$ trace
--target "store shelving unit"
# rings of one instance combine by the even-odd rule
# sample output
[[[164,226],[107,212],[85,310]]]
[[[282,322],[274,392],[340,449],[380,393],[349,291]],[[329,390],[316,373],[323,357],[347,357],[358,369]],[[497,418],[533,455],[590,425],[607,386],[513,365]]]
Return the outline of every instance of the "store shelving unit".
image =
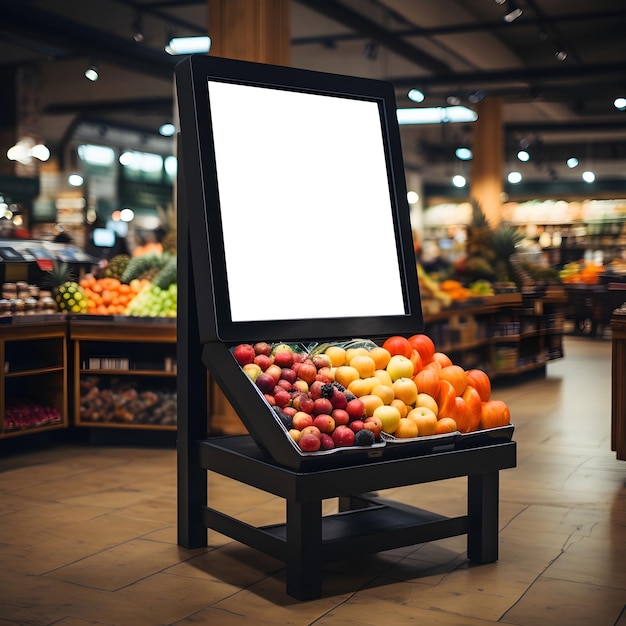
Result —
[[[29,318],[6,318],[10,323],[0,325],[0,418],[0,439],[33,433],[65,428],[68,426],[67,359],[66,322],[60,316],[52,315],[43,319]]]
[[[74,425],[83,427],[126,428],[160,430],[176,430],[176,329],[175,320],[118,318],[72,319],[68,327],[73,348],[73,372]]]

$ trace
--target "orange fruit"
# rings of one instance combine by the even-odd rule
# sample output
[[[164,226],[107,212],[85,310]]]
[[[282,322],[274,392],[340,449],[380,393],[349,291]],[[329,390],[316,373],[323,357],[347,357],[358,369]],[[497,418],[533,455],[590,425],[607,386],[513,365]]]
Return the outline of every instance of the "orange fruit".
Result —
[[[401,417],[407,417],[407,416],[409,412],[409,407],[401,400],[395,398],[390,402],[390,406],[392,406],[396,407],[400,411]]]
[[[346,362],[348,365],[355,356],[367,356],[369,351],[365,348],[348,348],[346,351]]]
[[[374,360],[377,370],[383,370],[387,365],[391,357],[389,351],[382,347],[377,346],[369,351],[368,355]]]
[[[398,423],[398,425],[394,433],[394,436],[400,438],[413,438],[418,436],[418,424],[413,420],[406,417],[403,418],[401,417]]]
[[[449,433],[457,431],[457,427],[456,422],[451,418],[445,417],[438,420],[436,427],[435,434],[440,434]]]
[[[371,390],[371,394],[379,396],[383,401],[384,404],[391,404],[395,397],[394,390],[392,387],[381,383],[377,383]]]
[[[354,368],[358,371],[361,378],[366,378],[374,376],[374,374],[377,368],[374,360],[368,355],[357,355],[349,361],[349,365]]]
[[[372,416],[377,408],[385,406],[382,400],[379,396],[370,394],[359,397],[364,406],[364,412],[366,417]]]
[[[336,367],[341,366],[345,364],[346,354],[346,350],[339,346],[330,346],[326,349],[325,354],[330,358],[331,366]]]
[[[370,377],[366,378],[358,378],[354,380],[347,386],[347,390],[353,394],[358,397],[371,394],[374,387],[378,384],[378,380],[374,377]]]
[[[335,371],[335,381],[342,385],[343,387],[347,388],[351,382],[360,378],[358,370],[348,365],[343,365],[337,367]]]

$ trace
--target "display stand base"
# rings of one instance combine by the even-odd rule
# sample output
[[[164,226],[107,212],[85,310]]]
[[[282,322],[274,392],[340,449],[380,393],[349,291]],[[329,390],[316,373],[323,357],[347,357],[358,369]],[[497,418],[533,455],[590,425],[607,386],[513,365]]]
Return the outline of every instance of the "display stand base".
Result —
[[[257,528],[209,506],[203,506],[202,522],[206,528],[214,530],[285,562],[288,594],[300,600],[308,600],[322,596],[322,567],[326,563],[449,537],[467,534],[467,559],[477,563],[493,562],[498,559],[499,470],[516,467],[516,442],[510,442],[407,458],[400,458],[325,470],[301,472],[280,466],[264,455],[250,436],[215,437],[199,443],[199,458],[201,467],[283,498],[286,502],[286,523]],[[467,515],[452,518],[381,498],[371,492],[462,476],[468,476]],[[322,500],[339,497],[339,512],[334,515],[322,516]]]

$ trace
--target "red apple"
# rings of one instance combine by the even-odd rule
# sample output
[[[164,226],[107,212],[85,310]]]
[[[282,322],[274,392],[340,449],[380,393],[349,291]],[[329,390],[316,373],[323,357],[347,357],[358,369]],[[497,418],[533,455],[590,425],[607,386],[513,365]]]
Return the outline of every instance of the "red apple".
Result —
[[[285,350],[274,353],[274,363],[275,364],[282,368],[290,368],[293,363],[293,353],[286,350]]]
[[[274,393],[274,398],[276,405],[282,408],[287,406],[291,400],[291,395],[286,389],[279,388],[279,391]]]
[[[254,357],[254,362],[264,371],[273,363],[270,357],[264,354],[259,354]]]
[[[282,370],[280,367],[275,364],[272,364],[266,369],[264,373],[269,375],[274,379],[275,383],[281,378]]]
[[[322,396],[322,389],[325,383],[318,380],[314,380],[309,386],[309,395],[314,401]]]
[[[296,381],[297,376],[295,372],[295,371],[290,368],[282,368],[281,373],[281,378],[288,381],[292,384]]]
[[[290,392],[292,388],[292,384],[287,380],[281,378],[276,384],[276,387],[284,389]]]
[[[319,428],[320,432],[331,434],[335,428],[335,422],[334,418],[330,415],[326,414],[319,414],[314,417],[313,425]]]
[[[319,369],[316,376],[316,380],[325,383],[330,383],[334,381],[334,378],[331,372],[331,369],[327,367],[322,367],[324,368]]]
[[[256,355],[254,348],[251,344],[244,343],[238,345],[233,349],[232,353],[237,362],[242,366],[248,363],[252,363]]]
[[[314,425],[309,425],[311,426],[307,426],[301,431],[302,435],[308,434],[312,434],[319,438],[321,436],[321,432],[319,428]]]
[[[294,418],[293,417],[297,411],[296,407],[290,406],[285,406],[282,410],[284,414],[290,417],[290,418]]]
[[[314,415],[325,414],[331,414],[333,409],[332,405],[329,399],[321,397],[314,400],[314,404],[312,412]]]
[[[347,402],[345,409],[348,413],[351,419],[360,419],[364,414],[365,407],[363,402],[360,399],[356,398]]]
[[[320,449],[321,443],[321,439],[313,434],[307,434],[302,436],[298,442],[298,445],[302,451],[307,452],[314,452]]]
[[[382,421],[378,417],[370,416],[365,419],[364,424],[364,428],[371,431],[374,435],[376,440],[378,440],[382,431],[383,427]]]
[[[302,411],[297,411],[292,418],[293,428],[301,430],[308,426],[313,426],[313,417],[309,414]]]
[[[269,343],[261,341],[254,344],[255,355],[262,355],[269,356],[271,352],[271,346]]]
[[[292,397],[292,404],[297,410],[312,414],[314,406],[314,401],[305,393],[298,393]]]
[[[355,433],[364,428],[364,422],[361,420],[353,420],[353,421],[349,423],[349,428],[355,432]]]
[[[264,396],[266,400],[270,405],[271,406],[275,406],[275,399],[273,395],[268,393],[265,393]]]
[[[304,353],[298,352],[294,352],[292,356],[294,365],[295,364],[299,364],[300,363],[306,359],[306,355]]]
[[[334,442],[336,447],[348,447],[354,445],[354,440],[355,434],[353,430],[347,426],[343,425],[336,427],[331,436]]]
[[[330,450],[334,448],[335,444],[332,438],[332,436],[326,433],[322,433],[320,436],[321,443],[320,448],[322,450]]]
[[[257,377],[255,382],[260,391],[268,394],[273,392],[275,386],[277,381],[269,374],[265,372],[261,372]]]
[[[330,399],[332,406],[336,409],[345,409],[347,405],[347,399],[344,393],[335,387],[333,387],[332,395]]]
[[[345,425],[349,423],[350,417],[346,410],[342,409],[334,409],[331,414],[331,415],[335,421],[336,425]]]
[[[330,358],[325,354],[319,354],[312,357],[313,364],[314,363],[318,370],[322,368],[326,367],[330,368],[332,364]]]
[[[297,371],[298,377],[310,384],[316,379],[317,373],[317,369],[314,364],[311,360],[304,360],[300,365]]]

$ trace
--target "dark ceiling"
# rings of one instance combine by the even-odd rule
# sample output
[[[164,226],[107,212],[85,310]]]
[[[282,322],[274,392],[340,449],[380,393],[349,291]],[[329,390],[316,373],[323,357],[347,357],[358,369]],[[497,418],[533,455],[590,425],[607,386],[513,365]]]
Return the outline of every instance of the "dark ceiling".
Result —
[[[612,105],[617,96],[626,97],[626,2],[618,0],[516,0],[523,14],[510,23],[503,20],[509,4],[493,0],[292,0],[291,13],[292,66],[384,79],[396,85],[398,106],[445,106],[452,96],[473,108],[478,98],[494,96],[502,97],[507,155],[511,160],[520,142],[529,142],[532,160],[524,165],[526,177],[547,180],[580,176],[564,167],[564,159],[572,154],[596,169],[599,176],[626,181],[626,111],[619,111]],[[155,128],[172,115],[173,92],[172,71],[177,59],[166,54],[162,47],[171,35],[207,34],[210,0],[0,0],[0,69],[35,62],[42,78],[40,133],[53,151],[63,145],[80,120],[139,131],[139,136],[153,136]],[[472,142],[469,125],[445,124],[405,128],[402,132],[406,165],[431,180],[443,180],[458,166],[453,155],[455,145]],[[86,65],[97,61],[101,79],[93,84],[82,76]],[[415,86],[427,95],[422,105],[409,102],[406,93]],[[139,43],[133,39],[134,28],[140,25],[144,39]]]

